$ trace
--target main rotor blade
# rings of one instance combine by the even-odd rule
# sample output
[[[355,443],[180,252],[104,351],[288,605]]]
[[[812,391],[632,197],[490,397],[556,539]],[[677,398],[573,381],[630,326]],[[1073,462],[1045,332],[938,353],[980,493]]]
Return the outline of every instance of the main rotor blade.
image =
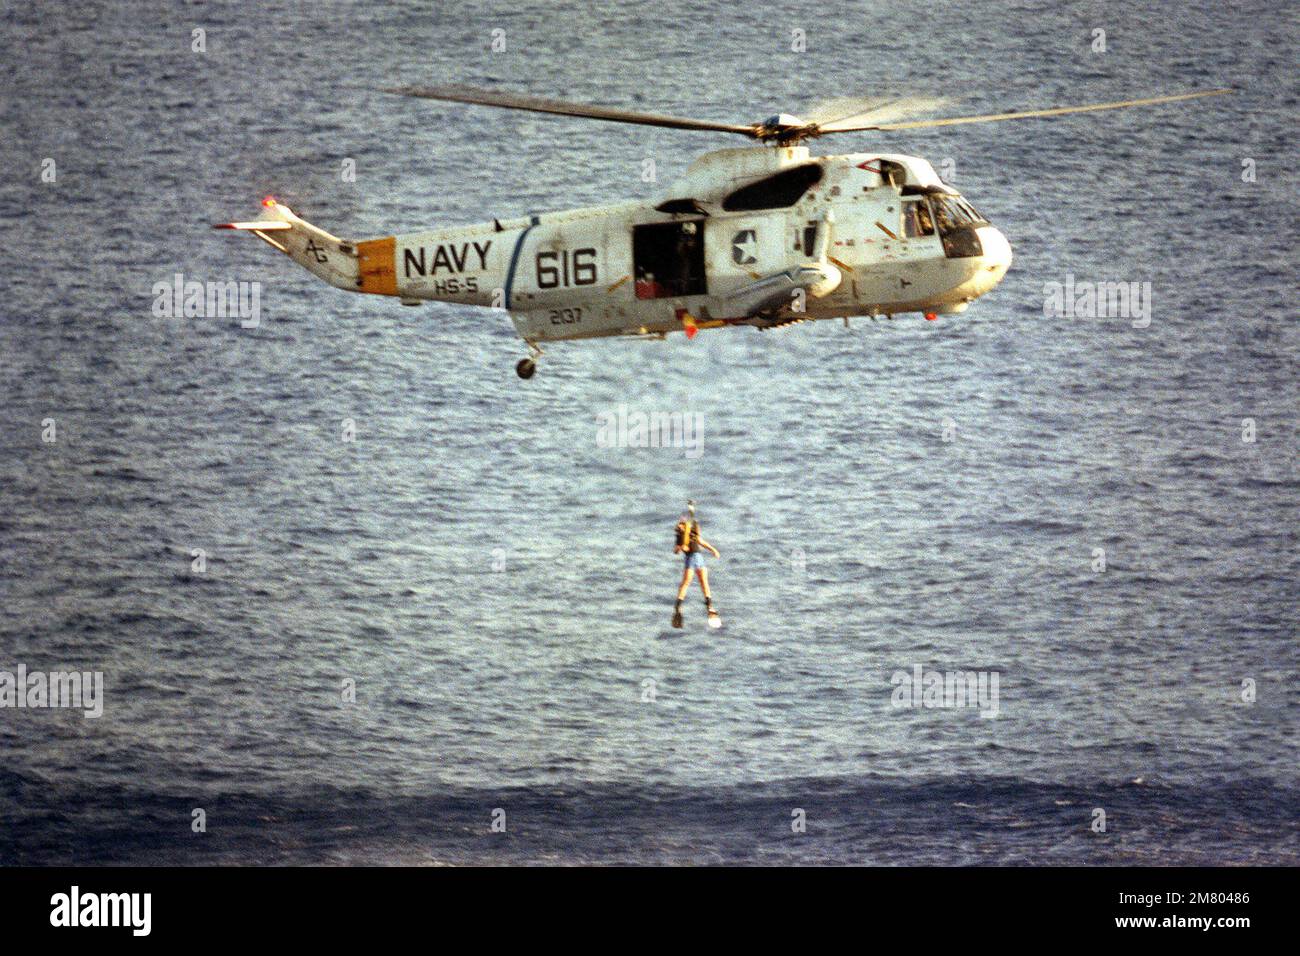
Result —
[[[575,103],[515,93],[490,91],[459,85],[411,86],[384,88],[382,92],[413,97],[473,104],[644,125],[683,129],[731,132],[755,138],[757,134],[753,126],[722,123],[607,107]]]
[[[823,128],[838,128],[853,121],[864,124],[869,121],[875,124],[888,121],[901,121],[907,116],[925,112],[932,112],[951,103],[949,99],[917,95],[893,97],[847,97],[822,103],[802,114],[803,118]]]
[[[1172,102],[1232,93],[1232,89],[1217,89],[1176,95],[1079,106],[975,116],[864,125],[845,125],[833,123],[820,127],[820,133],[829,133],[874,130],[884,131],[923,128],[1039,117],[1046,117],[1085,112],[1107,110]]]

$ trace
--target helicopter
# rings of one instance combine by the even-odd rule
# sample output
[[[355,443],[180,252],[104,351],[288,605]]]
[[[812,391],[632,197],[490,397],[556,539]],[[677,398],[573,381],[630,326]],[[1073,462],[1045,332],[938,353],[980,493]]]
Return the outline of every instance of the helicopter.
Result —
[[[1042,117],[1170,103],[1233,92],[1217,89],[1131,100],[974,116],[883,122],[871,120],[872,110],[816,123],[784,112],[754,124],[730,124],[455,85],[387,87],[383,92],[403,96],[685,130],[728,132],[758,143],[699,155],[661,198],[555,212],[359,241],[343,240],[309,223],[273,197],[266,197],[258,221],[219,223],[214,228],[249,231],[336,288],[397,298],[405,306],[435,300],[507,311],[530,353],[515,366],[521,379],[533,377],[542,343],[619,335],[663,338],[678,330],[692,339],[700,329],[742,326],[770,329],[808,320],[919,313],[930,319],[960,312],[999,284],[1013,261],[1006,237],[922,157],[880,152],[811,156],[806,142],[829,134],[894,131]]]

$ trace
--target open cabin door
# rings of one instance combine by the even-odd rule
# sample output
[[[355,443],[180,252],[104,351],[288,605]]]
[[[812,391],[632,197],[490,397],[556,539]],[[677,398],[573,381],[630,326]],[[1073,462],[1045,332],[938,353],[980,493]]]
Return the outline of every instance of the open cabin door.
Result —
[[[704,239],[705,221],[700,219],[634,225],[632,229],[634,292],[637,299],[679,298],[707,294],[708,287],[706,272]]]

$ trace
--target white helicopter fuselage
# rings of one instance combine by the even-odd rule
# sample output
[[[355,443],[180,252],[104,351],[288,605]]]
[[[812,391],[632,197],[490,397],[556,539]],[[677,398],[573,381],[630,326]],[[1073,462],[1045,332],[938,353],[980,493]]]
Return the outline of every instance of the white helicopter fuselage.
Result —
[[[663,199],[586,208],[356,242],[343,241],[300,219],[283,205],[267,199],[267,211],[278,231],[252,230],[335,287],[396,297],[408,305],[433,300],[508,310],[521,337],[528,343],[618,335],[648,335],[736,324],[770,327],[810,319],[917,312],[932,314],[958,312],[999,283],[1012,262],[1007,240],[941,180],[926,160],[902,155],[872,153],[811,157],[804,145],[720,150],[700,156]]]
[[[506,310],[535,356],[541,342],[620,335],[662,336],[679,329],[691,338],[699,328],[742,325],[770,328],[809,319],[920,312],[930,318],[960,311],[1001,282],[1013,258],[1008,240],[941,179],[926,160],[901,154],[867,153],[813,157],[801,143],[830,134],[871,133],[1052,117],[1186,101],[1232,93],[1223,88],[1101,103],[916,120],[906,115],[924,104],[900,99],[837,103],[837,118],[808,120],[782,112],[757,123],[741,124],[560,100],[503,90],[443,84],[390,87],[383,92],[421,99],[683,130],[725,132],[767,145],[719,150],[698,157],[662,200],[595,207],[351,243],[310,225],[273,199],[264,200],[268,218],[217,227],[250,231],[335,286],[351,291],[392,296],[411,306],[434,300]],[[535,361],[526,357],[515,368],[525,380],[535,373]]]

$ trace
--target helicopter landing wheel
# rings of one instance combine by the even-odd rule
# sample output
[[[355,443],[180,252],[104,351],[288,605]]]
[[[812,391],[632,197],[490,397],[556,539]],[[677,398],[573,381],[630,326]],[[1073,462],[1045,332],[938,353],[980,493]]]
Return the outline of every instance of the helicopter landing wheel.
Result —
[[[534,360],[530,358],[524,358],[519,361],[516,366],[516,372],[521,379],[527,380],[532,378],[536,370],[536,364]]]

